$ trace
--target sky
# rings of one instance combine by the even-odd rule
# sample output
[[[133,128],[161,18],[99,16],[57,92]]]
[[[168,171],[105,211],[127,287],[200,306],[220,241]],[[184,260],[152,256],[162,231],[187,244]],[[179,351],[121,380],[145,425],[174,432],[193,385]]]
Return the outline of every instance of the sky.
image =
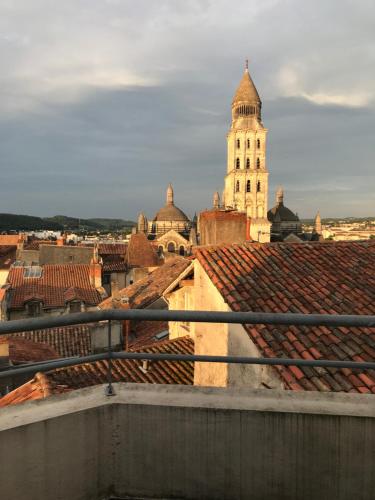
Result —
[[[262,118],[268,131],[267,162],[269,173],[269,207],[273,206],[276,186],[283,185],[285,204],[301,217],[313,217],[319,209],[322,217],[375,216],[375,147],[375,39],[374,34],[375,4],[374,0],[318,0],[311,2],[296,0],[229,1],[215,0],[63,0],[0,0],[0,212],[47,216],[59,214],[81,217],[115,217],[135,220],[141,210],[150,218],[165,202],[165,191],[169,181],[173,184],[176,204],[189,215],[211,206],[214,191],[222,192],[226,165],[226,137],[230,124],[231,100],[243,73],[245,59],[249,58],[249,69],[263,103]]]

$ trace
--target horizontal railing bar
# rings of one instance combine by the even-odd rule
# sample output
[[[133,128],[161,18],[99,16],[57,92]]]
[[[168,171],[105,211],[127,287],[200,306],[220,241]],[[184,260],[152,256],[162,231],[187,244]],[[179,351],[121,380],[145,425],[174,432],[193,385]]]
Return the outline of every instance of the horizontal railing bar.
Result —
[[[0,322],[0,335],[10,333],[65,326],[109,320],[175,321],[190,322],[250,324],[294,325],[309,326],[324,326],[375,327],[375,315],[339,315],[317,314],[280,313],[240,312],[187,311],[131,309],[125,310],[113,309],[111,310],[94,311],[82,313],[74,313],[55,317],[35,318]]]
[[[331,368],[344,368],[365,370],[370,369],[375,369],[375,362],[358,362],[334,360],[316,360],[281,358],[265,358],[234,356],[191,355],[185,354],[180,354],[129,352],[111,352],[112,359],[146,360],[157,361],[167,361],[174,362],[178,361],[195,362],[206,362],[238,364],[293,366],[301,366]],[[31,364],[26,366],[8,369],[0,372],[0,379],[21,374],[41,372],[49,371],[53,369],[78,365],[86,363],[110,359],[109,353],[105,353],[73,358],[53,360],[48,362]]]
[[[60,358],[56,360],[51,360],[40,363],[31,363],[27,365],[22,365],[18,367],[14,367],[0,371],[0,379],[12,376],[16,376],[22,374],[41,372],[49,371],[54,369],[78,365],[86,363],[109,359],[108,353],[99,353],[101,354],[87,355],[89,356],[80,357]]]

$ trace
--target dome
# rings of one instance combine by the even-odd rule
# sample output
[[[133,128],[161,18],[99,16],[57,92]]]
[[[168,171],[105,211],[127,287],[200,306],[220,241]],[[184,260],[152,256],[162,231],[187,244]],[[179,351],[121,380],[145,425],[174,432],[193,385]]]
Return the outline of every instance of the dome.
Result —
[[[277,221],[278,222],[287,222],[289,221],[294,222],[298,222],[299,220],[298,216],[294,214],[291,210],[283,205],[283,203],[280,203],[268,211],[267,216],[268,220],[271,222]]]
[[[189,222],[189,221],[188,217],[184,214],[184,212],[177,207],[173,205],[167,205],[163,207],[156,213],[156,214],[153,220],[154,221],[162,222],[163,221],[178,221]]]

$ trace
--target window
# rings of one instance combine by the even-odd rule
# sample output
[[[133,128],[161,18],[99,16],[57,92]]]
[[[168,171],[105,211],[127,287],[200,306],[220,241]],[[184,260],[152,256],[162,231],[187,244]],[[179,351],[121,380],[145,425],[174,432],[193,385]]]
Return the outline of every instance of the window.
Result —
[[[251,184],[250,180],[247,180],[246,187],[246,192],[251,192]]]
[[[260,149],[260,139],[257,139],[257,148]]]
[[[249,169],[250,167],[250,160],[251,159],[247,158],[246,163],[246,168]]]
[[[239,169],[240,167],[240,160],[238,157],[236,160],[236,169]]]
[[[41,311],[41,303],[39,302],[31,302],[27,305],[28,315],[33,317],[38,316],[40,315]]]
[[[185,254],[185,250],[184,246],[181,245],[179,249],[179,255],[184,256]]]
[[[259,180],[257,183],[257,192],[260,192],[261,190],[261,184]]]
[[[237,149],[240,149],[240,139],[237,139]]]
[[[260,166],[260,160],[261,159],[257,158],[257,167],[259,170]]]
[[[79,301],[71,301],[69,307],[69,311],[70,313],[74,313],[81,312],[81,302]]]
[[[250,139],[247,139],[247,148],[250,149]]]
[[[168,252],[173,253],[175,253],[175,244],[173,242],[169,242],[167,248]]]
[[[236,192],[239,192],[240,190],[240,182],[238,181],[236,181]]]

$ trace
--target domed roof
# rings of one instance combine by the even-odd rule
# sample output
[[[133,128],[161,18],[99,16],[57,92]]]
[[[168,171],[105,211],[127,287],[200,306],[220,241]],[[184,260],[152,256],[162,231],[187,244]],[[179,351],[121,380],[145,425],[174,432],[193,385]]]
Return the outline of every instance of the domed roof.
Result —
[[[167,205],[163,207],[156,213],[156,214],[153,220],[156,221],[180,221],[189,222],[189,221],[188,217],[184,214],[184,212],[177,207],[173,205]]]
[[[232,104],[239,102],[248,102],[252,103],[256,102],[260,103],[261,101],[259,95],[255,86],[250,76],[247,66],[246,66],[244,74],[237,89],[233,99]]]
[[[293,213],[290,209],[285,206],[283,202],[284,197],[283,188],[279,187],[276,193],[276,205],[267,212],[267,217],[270,222],[299,222],[299,219],[297,215]]]
[[[171,184],[169,184],[167,189],[166,198],[166,205],[159,210],[154,217],[153,221],[178,221],[189,222],[188,217],[184,213],[184,212],[174,205],[174,196],[173,189]]]
[[[283,205],[283,203],[279,203],[279,204],[275,206],[267,212],[267,217],[270,222],[287,222],[285,221],[297,222],[299,221],[299,217],[295,214],[288,208]]]

